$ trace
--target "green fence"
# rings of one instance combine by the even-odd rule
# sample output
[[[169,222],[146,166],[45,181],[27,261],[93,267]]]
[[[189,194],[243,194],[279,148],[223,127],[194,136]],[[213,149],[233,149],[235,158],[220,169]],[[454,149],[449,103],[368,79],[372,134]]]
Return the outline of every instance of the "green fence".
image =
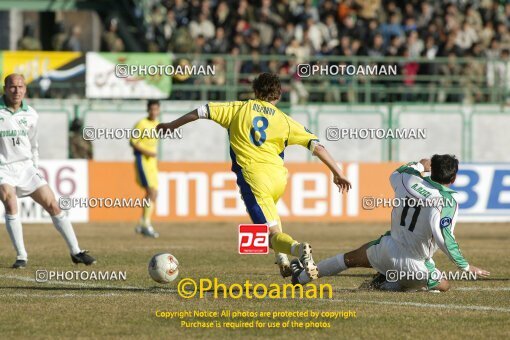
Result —
[[[359,103],[427,102],[468,103],[506,103],[510,98],[510,60],[479,58],[460,58],[454,57],[430,59],[426,58],[404,58],[332,57],[297,58],[293,56],[274,56],[252,55],[236,56],[198,55],[175,55],[175,61],[185,59],[193,64],[215,64],[216,75],[206,77],[193,77],[180,82],[174,81],[171,99],[226,100],[245,99],[253,95],[251,91],[251,81],[259,72],[268,71],[278,73],[281,77],[284,93],[282,100],[286,102],[299,103],[320,102],[332,103],[345,102],[354,104]],[[305,70],[315,70],[314,74],[299,72],[301,67]],[[377,68],[379,72],[375,74],[367,74]]]
[[[168,61],[172,60],[174,66],[184,63],[191,65],[214,65],[215,71],[214,75],[202,75],[178,77],[172,77],[172,87],[167,99],[176,100],[241,100],[253,97],[251,82],[261,72],[268,71],[278,73],[281,77],[283,89],[282,104],[334,103],[363,104],[420,102],[425,103],[457,103],[470,104],[477,103],[510,104],[510,59],[466,58],[449,57],[445,58],[398,58],[340,57],[336,56],[305,58],[283,55],[211,55],[195,54],[191,55],[169,54]],[[53,82],[51,91],[46,92],[41,90],[39,81],[34,81],[29,86],[31,97],[61,98],[78,97],[85,97],[85,82]],[[309,75],[299,71],[301,67],[309,67],[317,72]],[[378,67],[379,74],[360,74],[358,70],[373,70]],[[388,72],[380,72],[383,68]],[[91,68],[95,65],[85,65]]]

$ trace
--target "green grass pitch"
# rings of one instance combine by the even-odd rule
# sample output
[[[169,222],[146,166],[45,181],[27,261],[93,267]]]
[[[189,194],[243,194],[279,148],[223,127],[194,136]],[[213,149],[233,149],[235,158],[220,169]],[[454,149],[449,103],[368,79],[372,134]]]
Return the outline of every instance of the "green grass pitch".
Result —
[[[374,271],[366,269],[351,270],[322,281],[331,284],[334,290],[332,299],[214,299],[209,293],[203,298],[182,299],[175,291],[180,278],[217,278],[224,284],[243,283],[248,279],[252,283],[285,283],[277,271],[273,255],[238,255],[237,250],[237,225],[229,223],[156,224],[162,236],[157,240],[143,238],[134,233],[134,226],[126,223],[94,224],[75,225],[81,246],[97,257],[98,263],[91,267],[77,267],[72,264],[63,240],[51,225],[24,225],[24,231],[29,260],[28,267],[20,271],[9,268],[16,258],[4,227],[0,231],[0,338],[107,338],[140,339],[169,338],[178,339],[273,338],[290,339],[339,338],[506,338],[510,332],[510,279],[509,254],[510,224],[457,224],[456,237],[468,261],[491,272],[491,278],[477,281],[454,281],[448,293],[395,293],[358,290],[360,284],[371,277]],[[317,319],[329,323],[329,328],[276,328],[242,329],[220,328],[206,329],[181,327],[181,320],[156,318],[156,311],[196,311],[250,311],[254,312],[293,311],[356,311],[356,317],[335,320]],[[389,228],[384,224],[338,224],[284,223],[285,230],[298,240],[305,240],[312,243],[316,260],[347,251],[376,238]],[[126,271],[127,281],[79,281],[35,283],[35,270],[49,270]],[[180,262],[180,277],[169,285],[160,285],[152,281],[147,273],[147,264],[152,255],[162,251],[173,253]],[[434,257],[438,268],[447,271],[456,269],[441,252]],[[217,318],[212,321],[254,321],[253,317],[231,320]],[[207,319],[192,317],[186,321],[211,321]],[[267,324],[275,320],[268,318],[256,318]],[[311,319],[293,319],[304,322]]]

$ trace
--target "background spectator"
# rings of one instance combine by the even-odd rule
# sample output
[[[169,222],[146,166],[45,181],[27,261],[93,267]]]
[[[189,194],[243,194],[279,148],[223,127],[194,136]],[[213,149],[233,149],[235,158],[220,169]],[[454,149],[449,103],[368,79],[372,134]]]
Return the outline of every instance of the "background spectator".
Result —
[[[24,26],[23,35],[23,37],[19,40],[18,45],[18,49],[21,50],[34,51],[41,50],[42,48],[41,42],[35,36],[34,28],[32,25],[28,24]]]
[[[394,0],[217,0],[147,0],[140,3],[137,8],[145,42],[141,45],[149,52],[192,53],[192,64],[203,63],[214,64],[224,72],[228,65],[211,56],[205,57],[201,54],[240,55],[248,56],[232,63],[236,75],[241,73],[236,81],[245,82],[253,78],[254,74],[267,70],[279,72],[288,80],[296,78],[296,65],[320,57],[395,57],[400,61],[379,59],[373,62],[379,66],[399,64],[399,78],[393,80],[383,79],[369,79],[372,84],[387,88],[395,86],[407,90],[398,97],[390,96],[390,99],[434,100],[453,101],[461,98],[475,101],[492,100],[500,87],[508,85],[500,77],[507,73],[504,50],[510,49],[510,5],[509,1],[483,0],[479,1],[425,0],[398,1]],[[339,87],[347,87],[355,84],[366,83],[367,79],[311,79],[300,79],[291,96],[297,102],[318,99],[312,88],[316,85]],[[62,23],[58,23],[51,44],[54,50],[82,51],[81,28],[75,25],[67,36]],[[109,20],[101,37],[101,51],[124,52],[127,48],[118,33],[119,21],[115,18]],[[21,50],[41,50],[41,44],[34,34],[34,27],[27,25],[18,46]],[[349,99],[354,101],[363,99],[353,97],[354,92],[332,89],[321,100]],[[447,89],[433,95],[432,90],[444,86],[465,86],[454,94],[448,94]],[[413,90],[425,86],[432,92],[426,94]],[[287,60],[267,58],[266,56],[288,56]],[[207,81],[211,84],[220,85],[227,81]],[[178,79],[182,84],[189,79]],[[436,58],[445,58],[440,63]],[[347,61],[355,64],[360,61]],[[438,81],[437,76],[444,76]]]
[[[70,158],[75,159],[93,159],[93,152],[92,141],[83,139],[83,123],[81,119],[75,118],[72,122],[70,128],[69,138],[69,142]]]
[[[70,32],[69,38],[65,41],[64,46],[64,50],[77,52],[81,52],[82,51],[81,40],[81,27],[77,25],[73,25]]]
[[[55,26],[56,26],[56,32],[54,36],[52,38],[52,46],[53,50],[57,51],[61,51],[64,49],[64,45],[68,37],[65,31],[65,27],[63,22],[57,22]]]
[[[120,52],[124,51],[125,47],[124,48],[124,43],[117,33],[118,21],[115,17],[109,21],[109,25],[107,30],[103,33],[102,38],[102,51],[115,52]]]

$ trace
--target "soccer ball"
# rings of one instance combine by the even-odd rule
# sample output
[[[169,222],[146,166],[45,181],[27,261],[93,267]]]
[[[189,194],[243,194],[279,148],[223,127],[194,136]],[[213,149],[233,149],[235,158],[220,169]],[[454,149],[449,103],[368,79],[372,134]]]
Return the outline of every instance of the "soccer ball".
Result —
[[[149,274],[156,282],[164,284],[169,283],[175,280],[178,276],[179,272],[178,268],[179,264],[178,260],[170,253],[161,253],[153,256],[150,261],[148,266],[148,270]]]

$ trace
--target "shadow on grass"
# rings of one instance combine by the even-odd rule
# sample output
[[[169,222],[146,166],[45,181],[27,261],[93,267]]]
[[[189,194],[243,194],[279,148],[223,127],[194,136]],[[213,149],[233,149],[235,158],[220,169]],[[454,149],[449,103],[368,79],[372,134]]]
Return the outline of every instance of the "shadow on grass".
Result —
[[[156,293],[176,293],[175,288],[171,287],[157,287],[157,286],[145,288],[129,287],[59,287],[37,286],[0,286],[0,290],[25,291],[56,291],[69,292],[73,291],[78,292],[129,292]]]
[[[46,291],[116,291],[139,292],[149,292],[155,289],[150,288],[139,288],[133,287],[129,288],[121,287],[59,287],[37,286],[0,286],[0,290],[4,289],[13,290],[23,290]]]

